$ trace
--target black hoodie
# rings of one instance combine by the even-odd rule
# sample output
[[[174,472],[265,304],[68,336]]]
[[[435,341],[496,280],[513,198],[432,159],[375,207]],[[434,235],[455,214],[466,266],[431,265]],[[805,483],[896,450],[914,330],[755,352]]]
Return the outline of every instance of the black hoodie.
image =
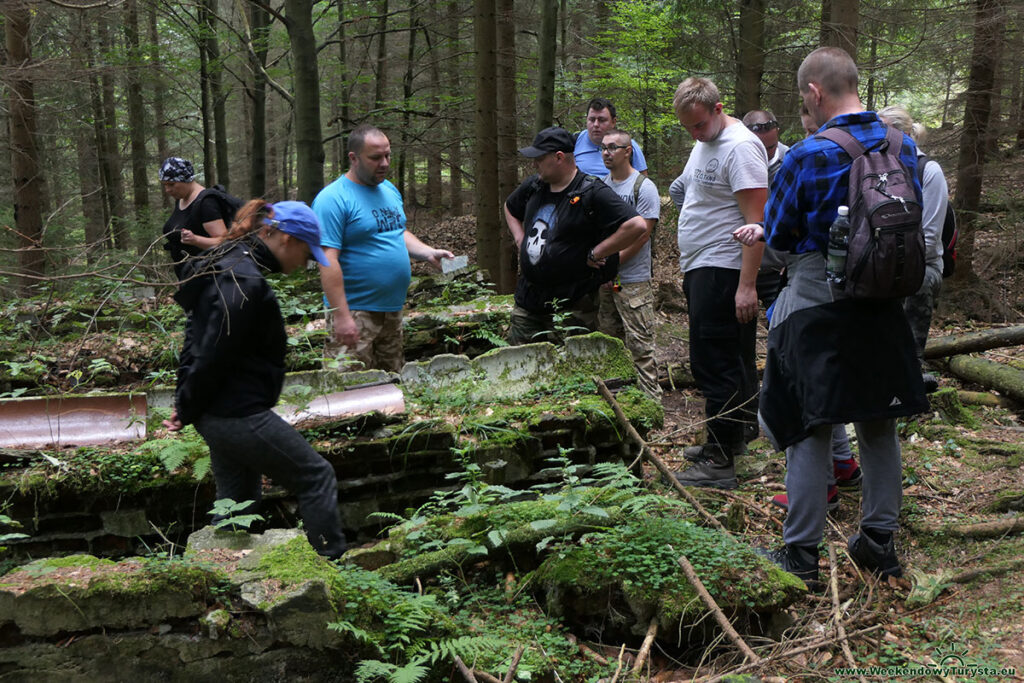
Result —
[[[280,272],[280,262],[259,238],[251,237],[211,250],[198,259],[188,262],[184,281],[174,298],[189,315],[180,362],[175,403],[178,417],[184,425],[190,424],[206,413],[222,417],[243,417],[270,409],[277,403],[282,387],[287,339],[283,320],[277,300],[262,271]]]

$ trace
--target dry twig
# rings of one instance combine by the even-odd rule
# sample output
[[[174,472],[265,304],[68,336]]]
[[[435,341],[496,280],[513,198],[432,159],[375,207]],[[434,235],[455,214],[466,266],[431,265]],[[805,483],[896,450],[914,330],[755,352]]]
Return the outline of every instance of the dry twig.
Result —
[[[830,580],[829,582],[831,591],[833,616],[836,626],[836,631],[839,638],[842,650],[849,667],[855,667],[856,665],[852,652],[846,639],[846,633],[841,614],[837,580],[838,570],[837,558],[833,544],[829,541],[828,547],[830,566]],[[858,679],[863,683],[865,680],[863,676],[858,676]]]
[[[473,672],[466,666],[460,657],[457,654],[454,658],[455,663],[460,672],[468,683],[479,683]]]
[[[521,659],[525,651],[525,646],[519,646],[513,658],[509,668],[503,680],[503,683],[510,683],[513,679]]]
[[[656,616],[651,619],[646,635],[633,666],[632,671],[633,674],[639,674],[648,658],[659,627],[657,618]]]

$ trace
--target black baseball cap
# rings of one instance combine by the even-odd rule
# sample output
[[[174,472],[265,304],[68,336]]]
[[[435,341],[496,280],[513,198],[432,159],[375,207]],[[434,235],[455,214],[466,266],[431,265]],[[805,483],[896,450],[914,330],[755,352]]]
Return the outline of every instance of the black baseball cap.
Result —
[[[519,149],[520,154],[529,158],[537,158],[549,153],[556,152],[573,153],[575,146],[574,136],[562,127],[550,127],[540,131],[535,137],[531,146]]]

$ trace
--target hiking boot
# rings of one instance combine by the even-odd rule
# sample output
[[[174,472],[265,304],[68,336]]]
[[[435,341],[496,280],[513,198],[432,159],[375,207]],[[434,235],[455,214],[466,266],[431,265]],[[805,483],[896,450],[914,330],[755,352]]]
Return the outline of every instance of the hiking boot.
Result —
[[[937,378],[930,373],[923,373],[922,378],[925,392],[928,394],[936,392],[939,386]]]
[[[861,528],[859,532],[850,538],[848,542],[848,548],[851,557],[858,566],[881,577],[902,577],[903,571],[895,552],[893,534],[887,531]]]
[[[756,420],[751,422],[745,422],[743,426],[743,439],[745,444],[748,444],[758,438],[760,432],[759,425]]]
[[[698,486],[731,489],[737,488],[738,484],[732,459],[720,446],[713,444],[706,444],[703,448],[703,458],[687,469],[683,471],[675,473],[676,478],[683,486]]]
[[[716,449],[720,447],[714,444],[697,445],[685,447],[683,451],[683,457],[692,462],[700,462],[709,459],[711,456],[707,454],[706,450],[710,448]],[[733,452],[735,457],[746,455],[747,451],[746,444],[737,446]]]
[[[756,553],[788,572],[801,579],[807,586],[809,590],[816,591],[822,590],[824,586],[819,580],[818,559],[819,555],[817,546],[799,546],[792,544],[788,544],[774,551],[762,548],[754,548]]]
[[[844,460],[834,460],[834,474],[837,485],[842,488],[856,488],[860,486],[863,476],[861,471],[856,461],[852,456]]]
[[[828,512],[832,512],[838,509],[840,504],[838,489],[835,485],[828,486],[827,507]],[[787,494],[778,494],[772,498],[772,503],[777,506],[787,511],[789,506]]]

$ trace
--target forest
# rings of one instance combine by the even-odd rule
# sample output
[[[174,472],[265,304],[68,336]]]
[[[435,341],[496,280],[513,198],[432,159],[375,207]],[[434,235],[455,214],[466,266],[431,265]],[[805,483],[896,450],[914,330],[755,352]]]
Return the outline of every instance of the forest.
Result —
[[[128,437],[113,444],[0,442],[0,678],[42,680],[518,681],[851,680],[1022,680],[1024,445],[1024,0],[348,0],[1,0],[0,123],[8,132],[0,162],[0,436],[78,401],[122,416]],[[898,547],[906,577],[876,580],[862,574],[847,556],[845,539],[858,528],[861,494],[840,489],[821,545],[824,593],[814,594],[751,551],[779,543],[784,513],[770,501],[785,488],[785,458],[760,437],[738,461],[736,491],[672,487],[686,446],[702,441],[704,410],[688,366],[689,333],[669,184],[681,172],[693,144],[670,106],[678,82],[693,74],[713,79],[731,116],[760,108],[774,112],[787,145],[803,138],[795,69],[820,45],[842,46],[860,66],[860,99],[869,111],[902,104],[928,130],[921,147],[944,168],[960,231],[956,271],[943,282],[924,359],[941,384],[928,412],[898,422],[904,476]],[[338,564],[317,557],[300,532],[295,498],[266,478],[261,515],[231,516],[242,502],[216,500],[208,447],[191,427],[174,435],[160,425],[170,414],[185,320],[160,228],[173,208],[157,177],[161,161],[171,155],[190,159],[203,186],[221,185],[235,197],[307,201],[347,169],[347,135],[367,122],[388,134],[393,152],[389,177],[403,196],[410,229],[427,243],[468,256],[469,268],[440,276],[415,263],[404,323],[406,366],[399,378],[322,369],[326,330],[316,269],[270,276],[286,324],[289,379],[281,402],[300,413],[331,391],[391,389],[404,409],[297,421],[296,428],[337,471],[342,522],[351,549]],[[653,252],[660,406],[634,387],[628,355],[603,334],[574,337],[524,360],[505,341],[517,260],[501,211],[503,200],[534,168],[516,153],[547,125],[584,130],[587,102],[597,96],[616,104],[619,124],[639,142],[663,201]],[[215,531],[210,514],[251,531]],[[759,361],[768,331],[758,328]]]

